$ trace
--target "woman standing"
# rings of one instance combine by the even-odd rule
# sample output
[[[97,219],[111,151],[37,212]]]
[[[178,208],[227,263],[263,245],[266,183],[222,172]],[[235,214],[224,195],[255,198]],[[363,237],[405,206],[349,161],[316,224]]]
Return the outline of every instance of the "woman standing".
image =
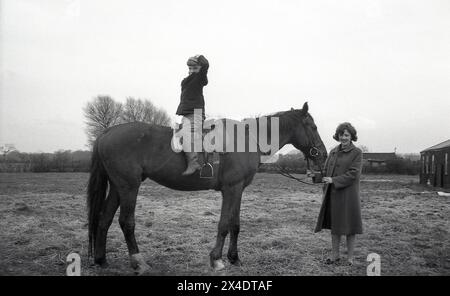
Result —
[[[332,256],[326,260],[327,265],[340,261],[339,248],[342,234],[346,236],[348,256],[347,263],[352,266],[356,234],[362,234],[362,225],[360,205],[359,187],[362,162],[362,151],[358,148],[354,146],[353,141],[357,141],[357,133],[354,127],[350,123],[346,122],[339,125],[333,138],[341,143],[338,146],[331,150],[325,164],[324,180],[324,199],[320,211],[316,227],[315,232],[319,232],[323,229],[331,229],[332,251]]]

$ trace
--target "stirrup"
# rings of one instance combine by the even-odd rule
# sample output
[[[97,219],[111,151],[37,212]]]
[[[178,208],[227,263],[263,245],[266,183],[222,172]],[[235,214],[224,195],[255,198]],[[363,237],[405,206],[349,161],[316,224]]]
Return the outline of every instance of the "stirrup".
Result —
[[[214,173],[213,166],[208,162],[207,162],[203,164],[201,169],[200,172],[200,178],[213,178],[213,171]]]

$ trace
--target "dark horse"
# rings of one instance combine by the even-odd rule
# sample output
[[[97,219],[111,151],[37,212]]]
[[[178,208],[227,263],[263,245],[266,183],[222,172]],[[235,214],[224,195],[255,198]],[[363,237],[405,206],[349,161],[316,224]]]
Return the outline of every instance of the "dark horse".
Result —
[[[94,143],[87,198],[89,243],[89,255],[94,251],[94,262],[100,265],[106,265],[106,248],[107,232],[120,205],[119,223],[124,235],[130,256],[131,265],[137,274],[141,274],[149,268],[139,251],[135,236],[135,211],[137,195],[141,182],[148,178],[169,188],[186,191],[207,190],[222,191],[222,205],[216,243],[210,254],[211,266],[216,270],[223,269],[222,252],[226,236],[230,232],[230,239],[227,257],[232,264],[240,264],[237,247],[238,236],[240,229],[240,207],[243,190],[251,183],[260,163],[261,151],[253,152],[229,152],[220,154],[220,164],[214,166],[214,177],[210,179],[199,178],[199,172],[189,176],[181,176],[186,167],[184,153],[177,153],[172,150],[171,143],[173,132],[172,128],[136,122],[111,127],[101,134]],[[321,167],[327,154],[312,117],[308,112],[308,106],[306,102],[302,109],[292,109],[288,111],[276,113],[267,117],[279,117],[279,150],[286,144],[291,144],[302,152],[317,165]],[[311,153],[312,149],[319,153]]]

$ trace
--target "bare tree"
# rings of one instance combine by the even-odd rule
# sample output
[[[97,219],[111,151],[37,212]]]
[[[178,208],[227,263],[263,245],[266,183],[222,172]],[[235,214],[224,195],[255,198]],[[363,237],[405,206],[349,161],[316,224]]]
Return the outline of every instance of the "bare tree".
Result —
[[[171,126],[171,120],[169,116],[165,110],[161,109],[157,109],[154,115],[153,122],[155,124],[165,126]]]
[[[137,121],[160,125],[170,126],[171,121],[169,116],[165,110],[157,108],[151,101],[147,100],[135,99],[132,97],[128,97],[124,106],[122,116],[122,120],[125,122],[135,122]]]
[[[86,130],[88,137],[88,146],[91,148],[95,140],[105,129],[118,124],[128,122],[135,122],[137,121],[167,126],[170,126],[171,122],[170,118],[166,111],[158,108],[148,100],[135,99],[132,97],[128,97],[124,105],[114,101],[111,97],[98,95],[100,96],[95,97],[92,102],[88,102],[84,110],[85,122],[87,126]]]
[[[146,113],[145,109],[146,107],[144,102],[140,99],[135,99],[132,97],[128,97],[124,105],[122,115],[122,120],[125,122],[129,122],[144,121],[144,120]]]
[[[3,155],[3,161],[6,162],[6,160],[7,154],[11,152],[16,150],[16,149],[14,144],[5,144],[1,146],[0,145],[0,150]]]
[[[145,100],[144,103],[144,112],[143,121],[149,123],[153,123],[157,124],[158,123],[154,122],[156,113],[158,110],[156,106],[148,100]]]
[[[92,102],[88,102],[84,110],[84,115],[86,119],[85,124],[86,122],[87,127],[86,131],[88,136],[88,144],[91,148],[96,138],[107,128],[121,123],[122,108],[122,104],[114,101],[110,96],[104,96],[100,95],[95,97]]]

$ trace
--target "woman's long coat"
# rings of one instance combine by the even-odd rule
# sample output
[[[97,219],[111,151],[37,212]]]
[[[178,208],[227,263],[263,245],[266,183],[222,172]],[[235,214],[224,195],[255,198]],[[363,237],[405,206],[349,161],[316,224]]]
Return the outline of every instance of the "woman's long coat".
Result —
[[[333,183],[324,185],[324,190],[323,200],[316,227],[315,232],[319,232],[323,229],[331,229],[332,234],[348,235],[353,234],[361,234],[363,230],[362,225],[360,202],[359,188],[362,163],[362,151],[351,143],[349,146],[344,149],[340,150],[340,145],[331,150],[325,164],[325,169],[324,176],[328,177],[332,177]]]

